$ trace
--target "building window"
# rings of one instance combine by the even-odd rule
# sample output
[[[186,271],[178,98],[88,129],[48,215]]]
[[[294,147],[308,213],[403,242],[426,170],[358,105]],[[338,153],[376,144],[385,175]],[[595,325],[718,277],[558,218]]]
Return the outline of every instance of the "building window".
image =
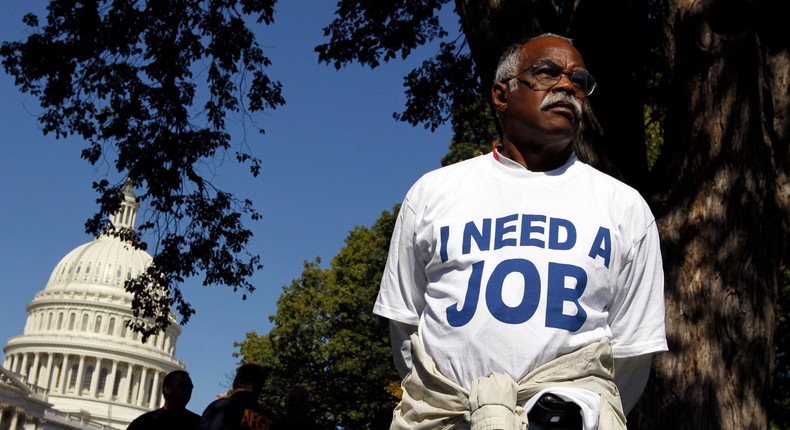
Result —
[[[109,321],[108,328],[108,334],[110,335],[114,335],[115,318],[113,317],[111,317]]]
[[[69,317],[69,323],[68,330],[73,332],[75,323],[76,315],[75,313],[71,313]]]
[[[102,315],[101,317],[100,315],[96,317],[94,329],[94,333],[100,333],[101,326],[102,320]]]
[[[117,397],[119,392],[120,383],[122,378],[122,374],[120,370],[117,370],[115,375],[115,379],[114,381],[112,394],[113,398]]]
[[[63,369],[64,364],[62,363],[60,364],[62,365],[53,367],[52,380],[53,387],[54,391],[59,389],[60,379],[60,375]]]
[[[86,368],[85,374],[83,379],[82,388],[83,390],[87,390],[90,389],[90,385],[92,377],[94,370],[94,366],[89,364]]]
[[[146,395],[145,399],[146,399],[150,398],[150,394],[153,393],[154,388],[153,385],[153,378],[149,378],[148,380],[147,389],[145,393]]]
[[[98,383],[97,392],[103,394],[105,390],[106,381],[108,376],[108,370],[106,367],[102,367],[100,373]]]
[[[88,322],[88,318],[89,318],[88,314],[83,314],[82,316],[81,329],[79,329],[83,332],[87,331]]]
[[[72,390],[75,388],[76,384],[78,368],[78,364],[73,364],[70,369],[69,385],[68,386],[69,389]]]

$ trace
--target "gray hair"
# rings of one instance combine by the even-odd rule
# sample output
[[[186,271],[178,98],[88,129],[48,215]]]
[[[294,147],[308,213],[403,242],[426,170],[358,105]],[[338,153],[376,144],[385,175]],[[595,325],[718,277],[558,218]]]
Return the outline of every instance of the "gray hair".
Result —
[[[512,79],[521,71],[517,69],[521,60],[522,49],[523,45],[533,40],[551,37],[560,39],[572,44],[574,42],[570,38],[553,33],[547,32],[510,45],[504,51],[500,57],[495,73],[494,79],[494,83],[509,81],[508,86],[510,91],[515,91],[517,88],[517,83]]]

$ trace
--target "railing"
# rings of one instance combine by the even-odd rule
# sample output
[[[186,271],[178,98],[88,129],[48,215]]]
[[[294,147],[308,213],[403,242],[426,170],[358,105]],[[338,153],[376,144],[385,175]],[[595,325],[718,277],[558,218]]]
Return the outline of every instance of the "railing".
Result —
[[[87,429],[112,430],[120,430],[115,427],[93,421],[80,414],[73,414],[51,409],[48,409],[45,414],[45,420],[52,421],[72,426],[78,424],[80,428]]]

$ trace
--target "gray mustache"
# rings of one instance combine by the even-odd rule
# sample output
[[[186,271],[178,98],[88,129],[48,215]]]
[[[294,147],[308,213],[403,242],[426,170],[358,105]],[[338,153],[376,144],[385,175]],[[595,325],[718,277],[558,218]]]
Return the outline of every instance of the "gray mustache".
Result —
[[[556,104],[563,103],[570,104],[576,118],[581,118],[582,114],[582,107],[580,102],[573,96],[564,92],[558,92],[554,93],[548,93],[539,106],[541,110],[547,110]]]

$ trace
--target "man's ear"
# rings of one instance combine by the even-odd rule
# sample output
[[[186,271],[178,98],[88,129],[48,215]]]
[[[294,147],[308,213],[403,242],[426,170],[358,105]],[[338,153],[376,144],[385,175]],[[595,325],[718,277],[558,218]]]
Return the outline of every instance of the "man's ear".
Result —
[[[509,93],[507,83],[503,82],[496,82],[492,87],[492,102],[495,109],[500,112],[506,110],[507,106],[507,96]]]

